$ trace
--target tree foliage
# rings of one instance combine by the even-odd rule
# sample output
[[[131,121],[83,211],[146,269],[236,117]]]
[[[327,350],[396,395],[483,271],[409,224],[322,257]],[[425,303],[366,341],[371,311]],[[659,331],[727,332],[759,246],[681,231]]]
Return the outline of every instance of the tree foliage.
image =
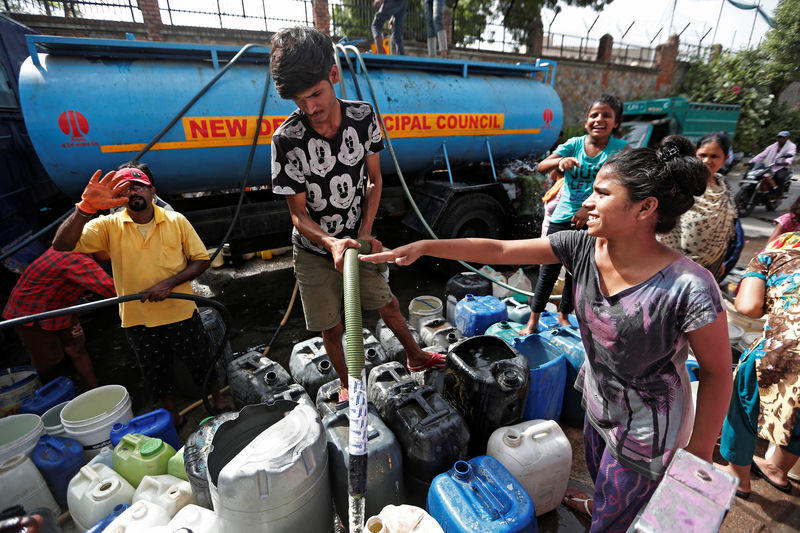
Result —
[[[556,13],[560,12],[562,5],[572,5],[582,7],[590,7],[597,11],[601,11],[605,5],[609,4],[614,0],[448,0],[448,5],[453,9],[456,25],[453,42],[467,44],[481,35],[485,29],[488,21],[493,21],[504,26],[517,41],[527,43],[531,49],[535,30],[541,31],[542,27],[541,11],[545,8],[553,9]]]
[[[733,52],[722,52],[705,63],[699,62],[691,66],[683,83],[683,91],[690,100],[705,102],[740,104],[742,109],[737,128],[734,143],[737,149],[749,152],[755,152],[772,142],[777,131],[784,129],[800,133],[800,112],[777,102],[777,95],[798,77],[800,66],[800,0],[780,0],[775,13],[775,28],[769,31],[763,43],[756,48]]]

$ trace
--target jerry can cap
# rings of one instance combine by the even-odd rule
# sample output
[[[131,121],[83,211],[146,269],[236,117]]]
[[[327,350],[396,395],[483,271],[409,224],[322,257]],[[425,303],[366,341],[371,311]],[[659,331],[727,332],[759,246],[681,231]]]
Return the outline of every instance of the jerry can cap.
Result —
[[[156,454],[163,449],[164,445],[163,441],[159,438],[151,438],[142,444],[140,448],[140,452],[143,457],[148,457]]]

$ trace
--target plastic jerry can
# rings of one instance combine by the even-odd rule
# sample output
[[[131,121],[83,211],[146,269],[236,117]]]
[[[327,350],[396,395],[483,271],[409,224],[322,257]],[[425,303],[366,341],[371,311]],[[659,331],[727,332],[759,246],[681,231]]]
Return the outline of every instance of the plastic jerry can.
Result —
[[[420,335],[425,346],[436,346],[446,351],[453,344],[461,340],[462,337],[461,332],[450,323],[439,317],[430,317],[420,321]]]
[[[184,467],[197,504],[208,509],[212,509],[212,505],[206,472],[207,468],[207,458],[210,452],[213,438],[218,428],[225,422],[235,419],[239,416],[239,412],[229,412],[205,419],[194,433],[189,436],[184,447]]]
[[[67,505],[67,491],[70,481],[85,463],[83,448],[77,441],[64,437],[56,437],[44,434],[40,439],[33,451],[31,457],[34,463],[44,477],[52,493],[59,505],[63,506]]]
[[[102,447],[96,455],[86,463],[89,466],[99,463],[104,464],[113,470],[113,453],[114,449],[111,445]]]
[[[468,461],[459,461],[448,471],[438,476],[433,480],[427,499],[427,508],[430,515],[440,523],[446,532],[534,532],[538,531],[533,502],[523,487],[508,471],[505,467],[492,457],[486,456],[479,456]]]
[[[253,439],[232,458],[227,459],[231,450],[219,450],[220,457],[215,457],[218,452],[216,445],[222,434],[215,435],[215,448],[210,455],[208,473],[212,500],[222,533],[249,531],[293,532],[297,531],[320,532],[330,531],[333,523],[333,512],[328,473],[327,441],[319,416],[311,406],[300,404]]]
[[[523,324],[527,323],[531,314],[531,307],[526,303],[521,302],[513,297],[508,297],[502,300],[505,305],[506,305],[508,320],[511,321]]]
[[[545,331],[540,334],[541,338],[557,348],[564,354],[566,365],[566,375],[561,420],[571,426],[576,427],[583,427],[585,411],[582,405],[582,394],[574,388],[575,381],[586,357],[585,349],[579,332],[576,328],[568,327],[557,327]]]
[[[313,407],[314,403],[310,397],[300,384],[293,382],[285,386],[263,393],[261,396],[258,403],[263,403],[270,404],[280,400],[286,400],[298,403],[305,403]]]
[[[340,404],[343,406],[348,405],[347,402],[339,402],[338,398],[340,389],[340,378],[327,383],[320,388],[317,395],[315,407],[322,418],[337,411]]]
[[[108,515],[120,504],[131,504],[134,492],[134,488],[119,474],[102,463],[98,463],[90,466],[84,466],[70,482],[68,489],[68,507],[74,521],[80,530],[85,530]]]
[[[290,356],[289,367],[290,372],[295,381],[303,387],[311,398],[316,398],[319,389],[322,385],[339,377],[332,365],[328,356],[321,337],[315,337],[295,345]]]
[[[42,475],[28,456],[24,454],[18,454],[0,463],[0,509],[5,509],[15,505],[19,505],[26,509],[32,509],[42,507],[50,510],[58,516],[59,508]]]
[[[457,303],[468,294],[479,296],[492,294],[493,283],[479,274],[472,272],[462,272],[451,277],[447,282],[445,288],[446,310],[446,320],[452,324],[455,320],[455,311]]]
[[[485,453],[485,447],[489,437],[497,428],[522,421],[528,394],[530,377],[528,361],[524,356],[497,337],[480,336],[465,339],[451,348],[446,362],[443,394],[444,398],[463,414],[471,436],[469,450],[472,456]]]
[[[111,513],[99,521],[95,523],[92,527],[87,530],[86,533],[101,533],[120,515],[127,509],[131,506],[128,504],[120,504],[115,506]]]
[[[508,285],[523,291],[532,292],[532,285],[529,277],[525,273],[522,268],[518,268],[515,272],[508,277]],[[511,292],[510,297],[523,304],[527,304],[528,296],[518,292]]]
[[[178,511],[176,515],[170,521],[167,527],[169,532],[187,530],[193,533],[217,533],[219,530],[216,514],[211,510],[193,504],[189,504]]]
[[[488,327],[493,324],[508,319],[506,306],[503,302],[493,296],[475,296],[469,293],[456,305],[456,316],[454,325],[465,337],[469,337],[477,335],[483,335]]]
[[[385,323],[381,317],[376,324],[375,336],[383,347],[389,360],[398,362],[404,365],[408,362],[405,349],[393,332]],[[418,330],[406,322],[413,339],[418,345],[422,346],[422,341]]]
[[[216,356],[218,347],[224,336],[226,326],[222,317],[218,311],[212,307],[199,307],[198,311],[208,339],[208,347],[211,357]],[[174,358],[173,367],[173,373],[177,389],[187,397],[202,397],[201,383],[195,383],[185,364],[181,358]],[[226,341],[222,355],[215,364],[215,374],[219,386],[222,387],[228,384],[226,371],[227,365],[235,358],[230,343]]]
[[[165,409],[161,408],[133,418],[124,424],[120,423],[115,423],[112,427],[110,434],[111,445],[115,448],[125,434],[136,433],[151,437],[158,437],[175,449],[179,449],[182,445],[176,430],[171,413]]]
[[[558,507],[565,495],[570,475],[572,459],[572,449],[568,439],[554,420],[530,420],[511,426],[500,428],[493,433],[487,445],[487,455],[494,457],[518,480],[533,501],[537,517]]]
[[[368,328],[363,328],[364,367],[366,376],[368,376],[372,368],[381,365],[390,361],[386,352],[381,344]],[[346,334],[342,334],[342,344],[345,355],[347,352],[347,347]]]
[[[170,520],[167,511],[151,501],[141,500],[134,503],[120,515],[112,521],[105,530],[105,533],[135,533],[151,531],[154,527],[167,525]]]
[[[464,418],[430,386],[422,386],[410,392],[399,394],[392,398],[384,420],[399,442],[402,450],[404,477],[407,503],[423,507],[430,482],[436,475],[447,470],[456,460],[466,458],[470,435]]]
[[[385,506],[379,514],[371,517],[366,521],[366,530],[370,533],[444,533],[441,526],[425,510],[415,506],[404,504],[399,506],[391,505]]]
[[[393,504],[398,505],[404,500],[403,465],[401,448],[394,435],[380,418],[374,407],[369,406],[367,416],[367,457],[366,490],[369,496],[366,500],[365,516],[377,515],[385,505]],[[324,417],[322,422],[325,430],[327,440],[331,485],[335,507],[345,529],[348,529],[349,522],[348,503],[349,437],[349,402],[341,402],[337,411]]]
[[[279,364],[263,355],[261,351],[251,350],[229,363],[227,371],[235,408],[240,409],[246,405],[260,403],[261,397],[278,389],[284,388],[294,382],[288,372]]]
[[[367,396],[369,401],[376,409],[382,418],[386,419],[390,406],[391,400],[401,394],[411,392],[418,387],[406,366],[396,362],[391,362],[375,368],[369,375],[367,385]]]
[[[69,379],[60,375],[34,392],[33,396],[28,398],[23,399],[19,409],[19,413],[29,413],[36,414],[40,416],[52,407],[76,397],[77,393],[73,382]]]
[[[502,321],[492,325],[486,330],[485,335],[497,337],[503,340],[512,347],[514,342],[514,341],[519,335],[519,331],[523,330],[524,324],[522,323],[516,322],[510,321]]]
[[[174,476],[169,474],[150,476],[144,477],[135,492],[132,500],[134,503],[141,500],[149,501],[163,508],[171,518],[183,507],[194,502],[194,498],[189,483]]]
[[[151,438],[138,433],[124,435],[119,444],[115,447],[113,459],[114,470],[120,473],[135,489],[145,475],[151,475],[166,474],[169,459],[175,454],[175,449],[158,438]]]
[[[545,310],[540,315],[537,327],[537,332],[541,332],[552,328],[563,327],[558,321],[558,312],[556,311]],[[568,317],[570,324],[573,328],[578,329],[578,322],[577,317],[573,314],[569,314]]]
[[[567,375],[567,365],[565,357],[562,351],[538,334],[533,334],[514,341],[513,347],[527,358],[530,371],[530,384],[525,409],[523,415],[523,420],[547,419],[552,420],[558,420],[562,413]]]
[[[505,283],[507,280],[505,275],[495,270],[491,266],[485,265],[479,269],[479,271],[489,277],[491,280],[498,281]],[[495,298],[502,299],[511,296],[511,292],[507,289],[495,283],[492,283],[491,296],[492,294]]]

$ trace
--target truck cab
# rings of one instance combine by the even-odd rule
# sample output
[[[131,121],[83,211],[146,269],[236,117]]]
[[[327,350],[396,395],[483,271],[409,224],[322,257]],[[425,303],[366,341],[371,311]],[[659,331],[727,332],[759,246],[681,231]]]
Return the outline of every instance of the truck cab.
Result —
[[[648,147],[656,147],[664,137],[674,134],[684,135],[694,142],[698,141],[705,134],[716,131],[724,131],[733,138],[740,111],[739,104],[722,104],[690,102],[684,97],[664,98],[628,101],[624,103],[622,130],[624,139],[628,141],[631,148]]]

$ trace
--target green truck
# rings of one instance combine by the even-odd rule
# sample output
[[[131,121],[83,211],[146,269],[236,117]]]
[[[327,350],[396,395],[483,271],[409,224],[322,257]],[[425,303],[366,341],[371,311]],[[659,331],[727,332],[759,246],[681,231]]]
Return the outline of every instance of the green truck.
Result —
[[[705,134],[716,131],[725,131],[733,139],[740,111],[739,104],[720,104],[691,102],[682,97],[626,101],[624,105],[622,132],[623,138],[629,141],[631,147],[636,148],[645,146],[654,147],[667,135],[681,134],[695,142]]]

